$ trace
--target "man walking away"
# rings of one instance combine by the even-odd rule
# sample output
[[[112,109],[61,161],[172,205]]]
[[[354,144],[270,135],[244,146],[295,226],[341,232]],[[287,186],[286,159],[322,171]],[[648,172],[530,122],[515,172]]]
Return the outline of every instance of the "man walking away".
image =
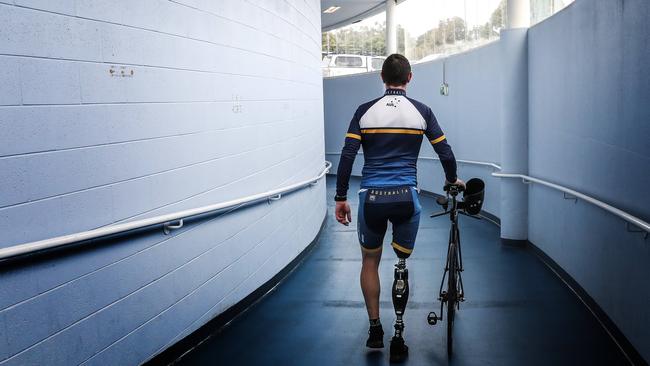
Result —
[[[359,148],[363,145],[364,157],[357,223],[358,236],[362,251],[361,286],[370,322],[369,335],[366,345],[371,348],[382,348],[384,334],[379,317],[379,304],[380,284],[378,269],[382,253],[382,244],[389,220],[392,224],[393,230],[391,244],[399,260],[396,266],[392,292],[393,303],[396,315],[395,334],[391,341],[390,361],[402,361],[407,357],[408,349],[402,336],[404,326],[402,318],[408,298],[408,272],[405,261],[412,254],[418,229],[421,208],[418,197],[417,178],[417,160],[423,136],[428,140],[439,157],[444,170],[447,184],[465,185],[457,178],[455,157],[431,109],[426,105],[406,96],[406,88],[412,77],[409,61],[403,55],[393,54],[386,59],[382,68],[381,76],[386,88],[384,95],[358,107],[350,123],[338,166],[335,215],[338,222],[347,226],[351,221],[351,211],[347,199],[351,170]]]

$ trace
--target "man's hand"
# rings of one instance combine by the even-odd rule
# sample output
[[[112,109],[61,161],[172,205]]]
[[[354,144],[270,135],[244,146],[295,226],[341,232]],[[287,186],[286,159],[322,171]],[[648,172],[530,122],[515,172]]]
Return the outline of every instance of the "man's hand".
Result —
[[[346,226],[348,226],[351,221],[351,210],[349,204],[345,201],[338,201],[337,203],[336,201],[335,214],[336,220],[340,223]]]
[[[448,182],[450,181],[445,180],[445,185],[451,184],[460,186],[464,189],[466,188],[465,183],[463,180],[457,178],[455,182],[454,183]]]

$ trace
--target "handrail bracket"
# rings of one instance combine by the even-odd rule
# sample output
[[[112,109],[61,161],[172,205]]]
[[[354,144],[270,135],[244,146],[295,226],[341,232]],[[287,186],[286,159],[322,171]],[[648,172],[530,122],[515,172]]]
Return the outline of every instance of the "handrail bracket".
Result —
[[[563,192],[563,196],[565,200],[574,200],[574,204],[575,202],[577,205],[578,199],[578,198],[574,196],[567,194],[569,193]]]
[[[277,201],[281,199],[282,198],[282,194],[276,194],[278,195],[270,196],[268,198],[268,202],[270,205],[273,201]]]
[[[644,233],[644,240],[645,240],[649,237],[650,233],[640,228],[635,225],[631,224],[630,222],[626,222],[626,231],[630,233]]]
[[[177,221],[176,220],[176,224],[173,224],[173,222],[168,222],[163,224],[163,231],[165,235],[170,235],[171,231],[182,228],[184,224],[184,221],[185,220],[181,219]]]

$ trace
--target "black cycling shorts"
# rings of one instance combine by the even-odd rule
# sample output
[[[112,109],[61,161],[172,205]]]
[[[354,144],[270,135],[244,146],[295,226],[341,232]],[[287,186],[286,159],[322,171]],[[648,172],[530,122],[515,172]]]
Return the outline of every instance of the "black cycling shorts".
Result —
[[[418,197],[418,188],[411,186],[361,189],[359,193],[358,230],[359,241],[364,251],[380,251],[387,228],[388,220],[393,224],[393,236],[392,245],[394,249],[408,256],[412,253],[419,225],[421,207]]]

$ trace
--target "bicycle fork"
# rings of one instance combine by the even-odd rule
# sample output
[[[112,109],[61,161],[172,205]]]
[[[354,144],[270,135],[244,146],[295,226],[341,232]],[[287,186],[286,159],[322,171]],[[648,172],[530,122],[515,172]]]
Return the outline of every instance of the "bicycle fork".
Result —
[[[460,308],[460,302],[465,302],[464,291],[461,272],[463,272],[462,258],[460,252],[460,239],[458,229],[459,228],[455,227],[452,229],[455,234],[457,246],[450,243],[448,250],[446,263],[439,289],[439,295],[438,299],[440,302],[440,317],[434,312],[430,312],[427,317],[427,322],[431,325],[436,325],[438,320],[443,321],[444,319],[444,305],[449,301],[455,301],[458,308]],[[452,251],[456,251],[453,257],[456,262],[459,290],[455,299],[450,299],[448,291],[443,291],[444,284],[450,269],[450,261],[452,258]]]

